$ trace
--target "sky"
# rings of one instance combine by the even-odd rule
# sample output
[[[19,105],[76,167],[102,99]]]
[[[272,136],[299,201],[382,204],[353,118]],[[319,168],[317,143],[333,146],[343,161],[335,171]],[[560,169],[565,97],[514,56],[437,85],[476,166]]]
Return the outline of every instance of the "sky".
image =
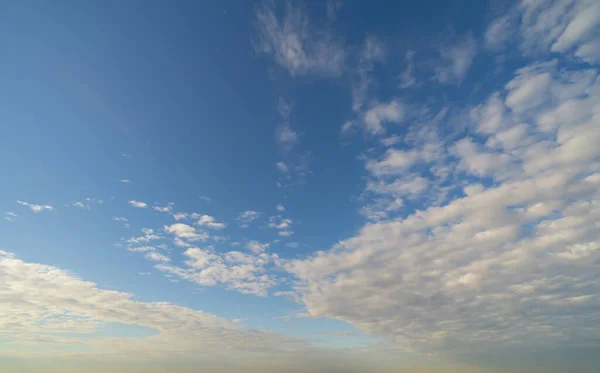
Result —
[[[0,371],[6,372],[257,372],[424,372],[447,373],[594,372],[600,362],[600,132],[600,3],[593,0],[317,1],[6,1],[0,4]]]

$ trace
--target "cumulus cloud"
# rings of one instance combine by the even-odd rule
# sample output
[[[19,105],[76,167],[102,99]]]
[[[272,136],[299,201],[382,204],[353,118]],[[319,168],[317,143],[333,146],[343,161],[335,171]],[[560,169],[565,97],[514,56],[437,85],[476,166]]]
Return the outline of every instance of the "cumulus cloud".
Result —
[[[171,213],[173,208],[174,203],[170,202],[165,206],[157,206],[159,205],[152,206],[152,210],[153,208],[155,211],[167,213]]]
[[[365,161],[369,177],[366,189],[386,198],[385,202],[371,208],[373,213],[384,212],[393,203],[402,214],[367,224],[354,236],[341,242],[330,250],[318,253],[309,258],[284,261],[284,267],[301,281],[296,290],[309,314],[315,317],[327,317],[347,322],[366,332],[392,340],[407,349],[461,351],[512,346],[592,346],[600,331],[598,327],[599,283],[595,275],[600,269],[600,147],[600,82],[596,69],[566,68],[552,61],[532,64],[518,70],[503,88],[493,93],[479,105],[470,108],[472,123],[467,132],[432,142],[428,136],[422,145],[403,146],[412,128],[380,156]],[[442,181],[430,176],[444,168],[446,176]],[[444,195],[443,199],[430,198],[429,191],[433,190]],[[402,204],[395,197],[413,201]],[[559,40],[560,32],[551,40]]]
[[[169,226],[165,224],[164,228],[165,232],[172,234],[178,239],[184,241],[182,242],[190,241],[192,242],[197,241],[203,241],[208,239],[209,235],[203,232],[199,232],[193,227],[189,225],[181,223],[177,223]]]
[[[226,227],[226,224],[218,222],[214,219],[214,217],[207,215],[201,215],[195,224],[199,226],[202,226],[217,230],[218,230],[222,229]]]
[[[130,200],[128,203],[132,206],[138,208],[146,208],[149,206],[144,202],[137,201],[133,200]]]
[[[256,8],[256,25],[259,35],[259,39],[255,45],[256,51],[272,56],[276,63],[285,69],[293,76],[307,75],[336,76],[343,72],[345,59],[345,52],[343,46],[336,39],[331,29],[326,25],[315,25],[309,18],[304,9],[291,2],[277,4],[273,2],[265,2]],[[279,4],[285,9],[276,9]]]
[[[53,206],[47,205],[42,205],[32,204],[27,202],[21,201],[17,201],[18,204],[28,207],[33,211],[37,213],[45,211],[50,211],[54,210]]]
[[[281,204],[278,204],[276,207],[277,211],[279,212],[283,212],[285,211],[285,207]]]

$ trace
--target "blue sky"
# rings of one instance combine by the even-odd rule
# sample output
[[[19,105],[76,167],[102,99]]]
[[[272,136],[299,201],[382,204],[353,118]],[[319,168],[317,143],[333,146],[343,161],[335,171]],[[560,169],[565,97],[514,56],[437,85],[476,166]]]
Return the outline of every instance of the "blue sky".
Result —
[[[2,180],[0,191],[0,315],[0,367],[33,371],[69,371],[82,361],[100,371],[119,361],[122,370],[143,368],[142,360],[156,362],[146,370],[187,372],[192,367],[229,371],[239,363],[257,370],[330,370],[519,372],[536,368],[561,370],[576,362],[579,370],[592,369],[598,345],[600,225],[600,123],[598,65],[600,61],[600,7],[593,1],[535,1],[305,2],[259,1],[191,2],[4,2],[0,18],[0,104]]]

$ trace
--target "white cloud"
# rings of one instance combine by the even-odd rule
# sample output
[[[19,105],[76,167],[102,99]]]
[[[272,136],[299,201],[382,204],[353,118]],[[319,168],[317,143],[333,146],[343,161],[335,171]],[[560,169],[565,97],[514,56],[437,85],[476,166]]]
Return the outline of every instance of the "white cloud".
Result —
[[[131,252],[147,252],[156,251],[156,248],[152,246],[137,246],[133,247],[128,247],[127,250]]]
[[[138,208],[146,208],[149,206],[146,203],[138,201],[132,200],[131,199],[128,203],[132,206]]]
[[[415,67],[413,60],[415,55],[415,51],[409,50],[406,54],[404,59],[406,66],[403,72],[399,75],[400,82],[399,87],[405,89],[414,87],[419,85],[414,71]]]
[[[575,53],[576,57],[590,64],[596,64],[600,63],[600,40],[595,40],[589,42],[582,45],[577,49]]]
[[[291,129],[290,124],[284,124],[278,127],[276,135],[278,143],[283,147],[289,151],[293,146],[296,142],[297,138],[297,133]]]
[[[142,236],[129,238],[126,242],[135,244],[144,242],[148,242],[153,240],[157,240],[163,238],[156,234],[155,234],[153,229],[146,228],[142,228],[141,231],[145,234]]]
[[[521,39],[521,49],[524,55],[531,56],[550,51],[565,54],[569,56],[574,55],[589,63],[596,63],[598,54],[593,50],[593,45],[599,40],[597,31],[600,23],[600,6],[593,0],[566,1],[558,0],[540,0],[538,1],[524,1],[512,10],[518,13],[522,22],[519,29],[519,35]]]
[[[506,46],[507,43],[510,42],[515,32],[516,27],[514,17],[512,14],[507,14],[493,20],[488,27],[484,36],[484,44],[487,49],[498,50]]]
[[[128,219],[127,219],[123,217],[115,217],[113,216],[112,220],[115,221],[124,222],[128,222]]]
[[[316,75],[333,76],[340,75],[344,69],[345,53],[341,44],[336,41],[332,31],[327,26],[321,27],[310,22],[307,14],[300,8],[291,3],[287,3],[282,11],[283,16],[279,17],[275,2],[266,2],[256,8],[256,24],[259,35],[259,39],[255,46],[258,51],[272,56],[277,63],[288,71],[290,75],[295,76],[312,74]]]
[[[293,235],[294,233],[295,232],[291,231],[287,230],[289,231],[282,231],[278,232],[279,236],[285,237],[289,237]]]
[[[283,173],[287,173],[289,171],[288,167],[286,163],[282,161],[276,163],[276,166],[279,171]]]
[[[281,204],[279,204],[276,206],[276,210],[279,212],[283,212],[285,211],[285,207]]]
[[[250,241],[246,246],[250,251],[256,254],[258,254],[264,252],[271,245],[268,243],[261,243],[257,241]]]
[[[291,219],[280,217],[282,216],[271,216],[269,220],[269,227],[281,230],[285,230],[291,227],[291,226],[293,222]]]
[[[18,204],[28,207],[33,211],[37,213],[44,211],[51,211],[55,208],[49,205],[37,205],[22,201],[17,201]]]
[[[76,202],[72,203],[72,206],[81,208],[85,209],[89,209],[90,207],[81,202]]]
[[[570,49],[579,42],[590,34],[600,23],[600,4],[596,3],[588,6],[582,7],[575,13],[565,29],[553,44],[550,50],[557,52],[564,52]]]
[[[261,214],[262,213],[255,211],[251,210],[247,210],[238,214],[238,216],[236,219],[241,225],[245,225],[245,227],[247,227],[249,223],[259,218]]]
[[[165,206],[156,206],[158,205],[151,207],[156,211],[161,212],[168,213],[172,212],[172,210],[174,203],[170,202],[172,203],[169,203]]]
[[[533,69],[521,69],[516,77],[505,86],[509,91],[506,100],[506,105],[516,112],[522,112],[536,108],[543,104],[550,93],[549,89],[552,81],[552,77],[549,72],[544,71],[540,71],[537,68]]]
[[[279,257],[256,251],[251,255],[235,251],[219,254],[211,247],[203,248],[191,247],[184,252],[186,268],[160,264],[155,267],[168,274],[175,275],[183,279],[197,283],[204,286],[212,286],[220,283],[226,285],[228,289],[238,291],[242,293],[266,296],[268,289],[276,284],[275,280],[266,274],[266,267]]]
[[[119,181],[122,183],[127,184],[131,184],[132,182],[131,180],[125,179],[120,179]]]
[[[177,221],[185,219],[189,216],[188,215],[187,213],[174,213],[173,216],[173,218]]]
[[[201,215],[195,224],[199,226],[204,226],[209,228],[218,230],[222,229],[226,227],[226,224],[217,222],[216,221],[213,216],[205,215]]]
[[[425,136],[426,143],[399,149],[389,149],[379,158],[365,160],[369,176],[366,189],[384,198],[384,202],[372,206],[371,213],[384,213],[377,223],[366,223],[355,236],[341,242],[328,251],[315,253],[311,258],[284,261],[284,267],[299,278],[297,294],[311,316],[331,318],[347,322],[368,333],[388,338],[409,349],[454,351],[459,352],[510,346],[577,346],[594,344],[600,331],[596,326],[600,301],[596,289],[599,285],[596,274],[600,269],[600,149],[600,81],[597,70],[558,68],[555,62],[531,65],[516,72],[514,79],[471,111],[474,125],[467,134],[452,134],[440,141]],[[406,214],[388,219],[386,209],[396,201],[395,195],[413,199],[413,209],[397,204]],[[431,176],[435,167],[447,167],[446,185]],[[429,191],[443,192],[445,188],[454,188],[451,194],[445,192],[443,199],[429,198]]]
[[[5,215],[12,217],[17,217],[18,215],[12,212],[5,212]]]
[[[162,263],[170,262],[170,258],[169,258],[163,254],[159,253],[155,251],[150,251],[145,254],[145,258],[147,258],[149,260],[159,262],[164,262]]]
[[[164,230],[168,233],[175,235],[178,239],[186,241],[203,241],[209,238],[208,233],[201,233],[197,232],[195,228],[189,225],[181,223],[177,223],[169,226],[164,226]]]
[[[302,341],[270,332],[254,331],[248,332],[229,321],[209,313],[164,302],[142,302],[133,299],[132,295],[114,290],[102,290],[94,283],[82,280],[58,268],[40,264],[24,262],[5,252],[0,252],[0,293],[12,301],[0,303],[0,313],[4,315],[0,322],[0,329],[7,344],[2,351],[9,354],[17,354],[26,346],[30,346],[33,341],[42,348],[32,350],[31,357],[48,349],[55,354],[57,346],[62,351],[69,351],[78,356],[101,353],[105,356],[139,357],[144,359],[150,357],[197,356],[205,354],[213,355],[226,351],[270,351],[301,346]],[[94,331],[111,322],[150,328],[157,334],[149,337],[133,338],[94,336]]]
[[[367,132],[373,135],[379,135],[384,133],[385,129],[382,124],[386,122],[398,122],[403,118],[404,112],[404,105],[397,100],[393,100],[387,103],[380,103],[373,106],[367,111],[364,114],[364,121]]]
[[[385,47],[378,39],[371,35],[365,38],[363,45],[358,54],[358,66],[355,68],[352,87],[352,111],[359,112],[361,111],[366,100],[369,92],[373,85],[373,79],[372,75],[376,63],[383,61],[385,56]]]
[[[449,47],[442,48],[440,52],[442,66],[438,67],[435,72],[437,80],[442,84],[461,83],[470,67],[477,53],[477,45],[475,40],[471,34],[468,34],[461,42]]]

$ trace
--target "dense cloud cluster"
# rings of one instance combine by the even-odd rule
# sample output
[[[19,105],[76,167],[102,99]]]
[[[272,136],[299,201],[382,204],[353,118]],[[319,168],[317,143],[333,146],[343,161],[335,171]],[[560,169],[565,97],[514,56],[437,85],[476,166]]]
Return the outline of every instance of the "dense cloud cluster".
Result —
[[[525,65],[498,92],[492,92],[484,102],[467,109],[463,119],[467,129],[464,135],[440,136],[439,122],[417,123],[390,145],[379,157],[366,159],[365,165],[370,177],[366,189],[379,197],[366,210],[376,222],[366,224],[356,236],[340,242],[337,247],[304,260],[292,260],[285,267],[302,280],[297,287],[309,313],[315,317],[328,317],[346,321],[365,331],[397,341],[406,348],[456,350],[480,346],[549,345],[593,345],[599,334],[600,283],[597,274],[600,270],[600,85],[596,66],[569,63],[588,43],[595,43],[600,15],[597,4],[577,1],[561,13],[561,4],[529,1],[513,12],[520,12],[523,49],[533,45],[571,54]],[[497,30],[507,21],[497,20],[485,37],[505,37]],[[365,130],[371,132],[372,124],[367,121]],[[586,58],[582,60],[593,63],[598,61]]]

